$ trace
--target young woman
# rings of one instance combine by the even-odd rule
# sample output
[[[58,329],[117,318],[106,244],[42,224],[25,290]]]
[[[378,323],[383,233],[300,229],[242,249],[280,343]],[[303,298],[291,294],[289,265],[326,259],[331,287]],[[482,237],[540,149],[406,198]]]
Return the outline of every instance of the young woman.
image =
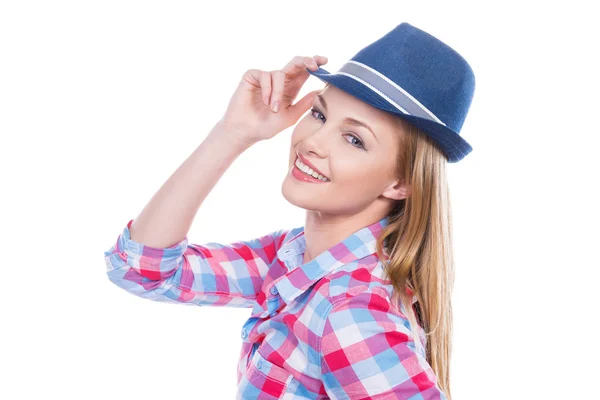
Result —
[[[449,369],[451,349],[453,269],[450,208],[446,172],[446,163],[460,161],[472,148],[458,135],[471,103],[475,84],[472,69],[458,53],[431,35],[405,22],[360,51],[335,74],[319,67],[327,63],[326,57],[295,57],[281,70],[269,72],[252,69],[245,73],[223,117],[193,154],[180,166],[135,219],[130,221],[105,255],[110,281],[136,295],[154,300],[187,304],[253,308],[242,330],[243,343],[238,366],[238,399],[306,398],[311,399],[450,399]],[[188,244],[187,232],[201,203],[236,157],[253,144],[271,138],[294,123],[287,174],[281,189],[286,200],[307,210],[303,227],[275,231],[251,240],[225,244]],[[293,103],[310,73],[327,83],[324,89],[310,93]]]

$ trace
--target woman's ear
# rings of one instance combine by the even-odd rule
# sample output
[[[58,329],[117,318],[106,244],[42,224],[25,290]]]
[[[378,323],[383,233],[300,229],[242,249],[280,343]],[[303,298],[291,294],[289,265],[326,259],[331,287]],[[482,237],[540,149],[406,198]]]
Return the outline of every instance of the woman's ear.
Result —
[[[397,200],[401,200],[406,198],[410,196],[410,189],[408,185],[404,184],[399,181],[395,181],[388,186],[382,194],[382,196],[392,199]]]

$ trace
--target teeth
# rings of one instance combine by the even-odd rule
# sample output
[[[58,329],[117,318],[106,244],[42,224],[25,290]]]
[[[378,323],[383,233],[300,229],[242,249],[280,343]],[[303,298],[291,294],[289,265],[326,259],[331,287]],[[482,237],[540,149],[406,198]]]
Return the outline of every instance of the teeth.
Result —
[[[320,174],[316,173],[313,169],[302,163],[299,158],[296,161],[295,165],[304,173],[322,181],[327,182],[329,181],[329,179]]]

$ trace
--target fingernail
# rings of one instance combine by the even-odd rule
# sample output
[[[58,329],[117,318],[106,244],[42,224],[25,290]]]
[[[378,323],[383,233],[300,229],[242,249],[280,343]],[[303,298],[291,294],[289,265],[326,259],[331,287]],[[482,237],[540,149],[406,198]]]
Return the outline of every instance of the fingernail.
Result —
[[[273,110],[274,112],[278,112],[279,106],[279,101],[275,101],[273,105]]]

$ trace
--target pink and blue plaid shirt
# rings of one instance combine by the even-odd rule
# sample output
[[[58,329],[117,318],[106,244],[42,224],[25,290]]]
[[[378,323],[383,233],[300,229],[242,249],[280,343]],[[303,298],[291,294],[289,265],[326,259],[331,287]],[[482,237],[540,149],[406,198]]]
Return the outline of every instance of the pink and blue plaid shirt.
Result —
[[[242,345],[237,371],[237,399],[377,399],[447,400],[425,356],[425,337],[423,329],[418,325],[421,347],[417,347],[403,308],[397,309],[391,302],[392,283],[383,279],[382,264],[376,254],[376,236],[388,222],[387,217],[356,232],[304,265],[304,227],[276,231],[255,239],[227,244],[214,243],[188,244],[188,237],[168,248],[152,248],[131,240],[129,228],[133,220],[128,223],[114,245],[105,254],[108,277],[113,283],[135,295],[151,300],[201,306],[223,306],[253,308],[241,331]]]

